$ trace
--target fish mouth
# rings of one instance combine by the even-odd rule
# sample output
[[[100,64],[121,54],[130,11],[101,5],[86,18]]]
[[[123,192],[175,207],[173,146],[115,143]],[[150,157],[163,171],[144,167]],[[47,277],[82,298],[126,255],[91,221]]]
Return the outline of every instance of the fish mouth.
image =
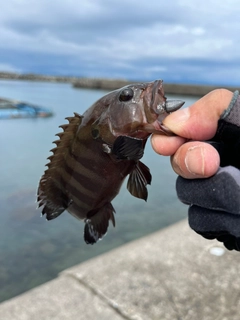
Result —
[[[148,108],[145,107],[145,112],[147,123],[144,123],[142,130],[151,134],[152,133],[163,135],[175,135],[174,133],[163,125],[162,122],[170,113],[175,111],[181,108],[185,102],[181,100],[167,100],[164,94],[163,85],[163,80],[155,80],[152,84],[147,90],[147,100],[149,101]]]
[[[166,127],[160,122],[157,120],[150,124],[149,123],[144,125],[142,129],[142,131],[144,131],[150,134],[155,134],[169,136],[175,136],[176,134]]]
[[[152,111],[156,114],[160,114],[169,113],[173,112],[181,108],[185,102],[181,100],[168,100],[167,102],[167,99],[164,94],[163,85],[163,81],[161,80],[157,80],[153,82],[152,91],[152,97],[150,107]]]
[[[156,114],[161,114],[166,112],[165,108],[166,102],[166,98],[164,95],[163,85],[163,81],[161,80],[155,80],[153,84],[151,89],[152,93],[150,107],[151,111]]]

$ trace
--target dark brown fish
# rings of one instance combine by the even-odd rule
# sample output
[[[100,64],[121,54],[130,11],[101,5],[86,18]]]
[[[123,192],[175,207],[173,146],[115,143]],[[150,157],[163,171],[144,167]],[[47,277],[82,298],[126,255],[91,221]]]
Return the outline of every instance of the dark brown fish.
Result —
[[[169,134],[160,123],[169,113],[180,108],[184,102],[180,101],[166,101],[161,80],[157,80],[153,82],[129,85],[106,95],[99,100],[82,115],[75,113],[73,117],[66,118],[70,123],[61,126],[63,132],[57,135],[60,139],[54,142],[57,148],[52,149],[53,155],[47,158],[51,161],[47,164],[47,169],[39,182],[38,195],[39,207],[43,206],[42,213],[46,215],[47,220],[52,220],[66,210],[78,219],[84,219],[85,224],[84,235],[85,242],[92,244],[101,239],[108,229],[109,219],[115,227],[114,210],[111,202],[118,192],[126,176],[129,175],[127,186],[128,190],[134,196],[146,200],[148,195],[146,186],[151,183],[151,175],[149,169],[139,160],[143,155],[146,142],[151,133]]]

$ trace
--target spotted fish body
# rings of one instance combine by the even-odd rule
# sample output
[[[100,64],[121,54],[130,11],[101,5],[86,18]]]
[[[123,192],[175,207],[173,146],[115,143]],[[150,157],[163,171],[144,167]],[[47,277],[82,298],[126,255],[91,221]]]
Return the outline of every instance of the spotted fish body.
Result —
[[[125,178],[129,175],[127,187],[130,193],[136,197],[147,200],[147,184],[151,184],[151,175],[149,169],[139,160],[143,155],[144,149],[147,139],[153,131],[162,134],[167,133],[161,123],[168,113],[166,109],[167,104],[161,79],[154,82],[134,84],[112,92],[103,97],[99,100],[82,115],[75,113],[73,117],[65,118],[70,122],[62,126],[63,132],[58,134],[60,139],[54,142],[56,146],[52,151],[47,168],[39,183],[38,194],[39,207],[43,206],[41,214],[46,215],[47,220],[52,220],[66,210],[78,219],[83,219],[85,223],[84,236],[85,242],[92,244],[100,240],[107,231],[110,219],[115,226],[114,209],[111,202],[118,193]],[[172,109],[176,110],[183,104],[178,101]]]

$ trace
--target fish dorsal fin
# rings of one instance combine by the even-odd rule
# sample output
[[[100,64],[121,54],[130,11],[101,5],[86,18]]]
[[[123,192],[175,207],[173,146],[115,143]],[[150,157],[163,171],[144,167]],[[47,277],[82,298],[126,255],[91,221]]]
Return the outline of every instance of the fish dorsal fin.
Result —
[[[74,112],[74,117],[70,117],[66,118],[70,123],[60,126],[64,131],[56,135],[61,139],[53,142],[57,145],[50,151],[53,153],[48,159],[51,161],[46,165],[48,168],[44,173],[40,181],[38,189],[38,196],[37,200],[39,203],[39,207],[43,206],[42,213],[43,215],[46,214],[46,218],[49,220],[53,219],[60,215],[69,205],[71,201],[63,185],[61,177],[61,168],[64,168],[65,162],[65,157],[69,148],[71,147],[72,143],[77,131],[78,127],[82,121],[82,116]]]
[[[52,143],[56,143],[56,148],[54,148],[50,151],[54,154],[48,158],[50,161],[47,165],[49,169],[53,167],[57,162],[58,166],[61,166],[65,161],[65,160],[64,156],[66,152],[70,147],[78,129],[79,125],[81,124],[82,120],[83,117],[77,113],[74,113],[74,117],[69,117],[65,118],[70,122],[66,124],[59,126],[59,127],[63,129],[63,132],[55,135],[59,137],[60,138]]]
[[[151,179],[152,179],[150,171],[148,167],[142,163],[143,162],[138,161],[133,171],[130,173],[127,185],[127,188],[132,195],[138,198],[144,199],[146,201],[148,196],[147,185],[147,184],[151,185]]]

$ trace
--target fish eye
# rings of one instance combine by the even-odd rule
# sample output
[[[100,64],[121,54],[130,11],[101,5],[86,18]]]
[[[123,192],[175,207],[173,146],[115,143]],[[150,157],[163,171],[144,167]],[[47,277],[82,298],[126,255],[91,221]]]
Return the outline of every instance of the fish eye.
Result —
[[[99,130],[97,129],[93,129],[91,133],[92,133],[92,137],[95,139],[99,138]]]
[[[130,88],[127,88],[123,89],[120,93],[119,100],[124,102],[128,101],[132,99],[134,95],[134,91]]]

